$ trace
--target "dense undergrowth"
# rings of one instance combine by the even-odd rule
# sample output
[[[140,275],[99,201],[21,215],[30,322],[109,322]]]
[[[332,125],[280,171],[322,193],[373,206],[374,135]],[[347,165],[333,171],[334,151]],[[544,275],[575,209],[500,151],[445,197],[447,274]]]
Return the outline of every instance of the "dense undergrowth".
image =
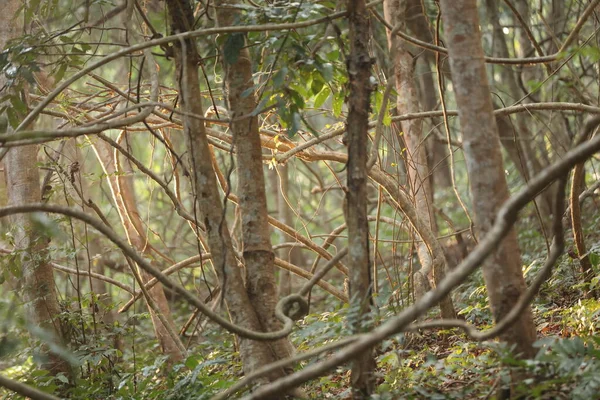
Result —
[[[457,329],[433,330],[403,334],[386,340],[376,348],[378,390],[372,399],[459,399],[472,398],[493,399],[502,387],[508,388],[511,375],[523,377],[513,389],[528,399],[596,399],[600,390],[600,302],[581,295],[590,288],[581,287],[577,260],[565,253],[533,304],[539,339],[536,345],[540,349],[534,360],[516,360],[507,348],[496,342],[474,343]],[[3,374],[30,384],[48,392],[75,399],[207,399],[238,381],[243,375],[233,335],[225,335],[209,323],[204,330],[183,338],[192,354],[180,365],[168,365],[153,338],[149,316],[141,308],[122,325],[111,327],[101,326],[100,317],[107,309],[100,309],[95,313],[64,312],[65,324],[71,328],[70,336],[75,348],[66,355],[76,366],[77,382],[69,386],[65,376],[53,377],[35,366],[35,345],[31,345],[22,319],[14,317],[15,300],[0,301],[3,318],[0,346],[0,368]],[[291,336],[299,352],[315,348],[349,335],[347,308],[326,298],[315,305],[311,314],[304,318]],[[453,294],[462,318],[482,329],[492,326],[482,274],[477,272]],[[311,399],[350,399],[348,366],[341,366],[327,375],[306,384],[303,389]],[[539,231],[521,226],[519,239],[526,278],[532,280],[545,258],[545,243]],[[392,317],[403,307],[397,297],[398,291],[381,290],[377,299],[380,306],[375,315],[380,322]],[[594,230],[600,216],[595,215],[586,225],[592,263],[598,274],[600,265],[600,233]],[[124,337],[123,352],[114,349],[114,338]],[[83,297],[81,306],[85,309],[99,304]],[[0,399],[18,399],[14,393],[0,391]],[[65,309],[74,309],[73,299],[64,299]],[[318,358],[294,366],[302,369]],[[437,318],[435,309],[426,318]],[[39,333],[38,344],[44,341],[43,333]],[[534,222],[525,220],[520,224],[530,226]]]

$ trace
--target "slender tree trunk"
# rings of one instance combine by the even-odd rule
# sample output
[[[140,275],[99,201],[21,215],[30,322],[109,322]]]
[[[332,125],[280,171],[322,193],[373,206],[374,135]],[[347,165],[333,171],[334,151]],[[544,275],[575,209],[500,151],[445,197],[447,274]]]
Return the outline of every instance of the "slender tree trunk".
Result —
[[[348,162],[347,169],[346,217],[348,233],[348,266],[350,277],[350,305],[354,319],[352,323],[356,332],[364,331],[365,320],[372,304],[372,292],[371,261],[369,251],[369,231],[367,215],[367,170],[368,126],[372,85],[370,81],[372,62],[367,46],[370,34],[369,25],[369,14],[364,0],[348,0],[347,6],[350,29],[350,52],[347,62],[349,81],[349,93],[347,127]],[[371,350],[359,355],[352,363],[351,379],[354,399],[368,399],[373,392],[375,384],[374,375],[375,362]]]
[[[515,123],[511,123],[511,117],[497,117],[497,123],[501,142],[519,173],[525,182],[538,173],[542,167],[537,159],[529,142],[532,135],[526,120],[529,116],[525,114],[518,114],[514,117]],[[493,29],[493,51],[495,56],[509,59],[510,55],[498,12],[499,4],[492,0],[485,0],[487,17]],[[493,66],[499,70],[500,81],[504,86],[506,94],[505,100],[509,105],[521,99],[521,92],[518,87],[517,77],[509,65]],[[553,197],[554,190],[545,190],[536,202],[540,210],[546,232],[550,232]]]
[[[228,228],[224,220],[223,204],[218,189],[215,173],[211,161],[211,156],[204,123],[190,115],[203,115],[198,68],[199,57],[193,39],[174,42],[175,61],[181,110],[186,113],[182,118],[185,138],[188,150],[190,171],[193,171],[193,188],[199,216],[206,226],[208,243],[216,270],[223,288],[224,297],[233,323],[245,328],[256,331],[261,331],[261,323],[246,291],[236,258]],[[240,351],[245,372],[250,373],[263,366],[275,361],[272,348],[265,342],[251,340],[239,337]],[[173,34],[190,30],[193,24],[193,15],[189,0],[166,0]],[[278,370],[265,379],[272,380],[285,374],[282,370]]]
[[[481,42],[476,0],[442,0],[441,5],[445,36],[450,58],[450,62],[463,137],[463,145],[475,215],[477,230],[481,236],[490,230],[500,206],[508,199],[509,195],[502,162],[498,133],[493,113],[493,109]],[[483,266],[484,277],[488,291],[492,311],[496,320],[502,319],[514,306],[525,289],[525,284],[521,268],[520,251],[517,242],[516,234],[513,228],[500,246],[486,261]],[[516,351],[523,357],[532,357],[535,353],[532,345],[537,335],[530,308],[526,308],[517,322],[501,336],[503,340],[516,346]]]
[[[99,139],[95,139],[92,144],[105,173],[124,229],[131,245],[139,252],[146,254],[149,258],[153,257],[146,235],[146,230],[138,211],[131,176],[125,176],[122,169],[118,168],[118,155],[110,145]],[[155,333],[164,354],[168,356],[170,364],[182,361],[185,357],[185,349],[176,332],[175,325],[171,316],[170,308],[162,285],[158,284],[148,290],[150,298],[146,298]],[[144,285],[154,277],[144,270],[139,268],[140,275]]]
[[[236,154],[239,204],[242,218],[243,257],[246,269],[246,290],[264,331],[276,331],[282,328],[282,324],[275,316],[275,308],[278,301],[277,288],[274,271],[274,255],[270,239],[265,183],[263,171],[262,150],[257,115],[253,113],[257,105],[254,94],[248,92],[253,90],[252,62],[247,47],[243,47],[234,61],[221,56],[225,76],[224,80],[230,117],[233,121],[231,127]],[[238,0],[215,0],[217,24],[221,26],[233,26],[239,18],[239,12],[234,6]],[[293,348],[287,337],[270,343],[278,359],[286,358],[293,353]],[[245,35],[233,34],[238,36],[245,44]],[[228,51],[224,47],[223,55]]]
[[[433,199],[429,177],[429,169],[423,135],[423,119],[413,119],[401,122],[404,141],[407,146],[406,159],[409,182],[415,206],[419,219],[434,232],[437,230],[433,210]],[[390,36],[391,31],[387,30],[388,42],[391,49],[396,88],[398,94],[396,106],[399,114],[417,113],[421,111],[414,79],[414,61],[404,42]],[[430,285],[424,286],[425,281],[433,274],[435,284],[445,277],[446,261],[435,264],[430,250],[424,241],[418,244],[417,250],[422,269],[415,273],[415,291],[418,297],[422,297]],[[399,24],[406,25],[406,18],[407,0],[384,0],[384,7],[385,18],[394,26]],[[452,318],[456,317],[451,297],[446,297],[440,304],[442,318]]]
[[[448,147],[443,143],[431,137],[423,144],[426,145],[429,170],[431,171],[430,178],[432,193],[439,188],[446,189],[451,188],[452,182],[451,174],[449,163]],[[426,111],[435,110],[438,102],[438,93],[434,80],[435,73],[432,70],[432,65],[435,65],[435,58],[433,52],[425,51],[420,56],[416,67],[422,104]],[[407,0],[406,13],[406,24],[408,29],[419,39],[429,43],[433,43],[433,36],[424,11],[422,0]],[[431,119],[428,125],[430,129],[437,129],[438,124],[435,119]]]
[[[15,250],[20,252],[19,260],[23,278],[18,282],[20,295],[25,305],[26,315],[31,332],[47,344],[42,346],[40,355],[43,367],[55,375],[59,373],[70,374],[70,366],[57,355],[51,352],[50,346],[64,344],[63,332],[59,318],[60,310],[52,266],[48,263],[47,246],[49,238],[37,230],[29,214],[16,214],[9,218],[14,230],[13,234]],[[37,165],[38,145],[29,145],[10,149],[4,159],[7,196],[9,206],[41,202],[40,177]],[[8,0],[2,3],[3,8],[0,14],[0,49],[4,49],[9,40],[19,35],[19,22],[23,20],[15,14],[22,3],[17,0]],[[6,83],[5,76],[0,74],[0,87],[4,87]],[[12,96],[21,96],[21,94],[12,91]],[[44,330],[41,337],[39,329]],[[11,91],[3,91],[4,95]],[[6,123],[7,131],[11,131]]]

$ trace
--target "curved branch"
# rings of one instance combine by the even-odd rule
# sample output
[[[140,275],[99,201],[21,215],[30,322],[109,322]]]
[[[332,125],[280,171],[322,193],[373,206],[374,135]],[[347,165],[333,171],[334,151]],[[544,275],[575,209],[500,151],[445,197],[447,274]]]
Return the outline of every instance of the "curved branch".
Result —
[[[17,381],[8,378],[0,374],[0,386],[4,387],[25,397],[30,398],[33,400],[61,400],[55,396],[41,391],[33,387]]]
[[[567,181],[567,172],[559,178],[558,189],[555,207],[553,229],[554,236],[552,245],[546,261],[532,284],[506,316],[493,327],[484,331],[480,331],[473,326],[461,320],[447,320],[433,321],[409,325],[406,330],[413,330],[428,329],[436,327],[455,327],[460,328],[472,339],[478,341],[482,341],[494,338],[499,336],[519,318],[522,312],[534,299],[542,285],[548,278],[554,265],[564,250],[565,245],[563,225],[561,216],[565,207],[565,189]]]
[[[598,4],[600,4],[600,0],[595,0],[590,3],[559,50],[553,54],[545,56],[522,58],[506,58],[492,57],[484,56],[485,63],[512,65],[550,63],[558,60],[562,53],[566,51],[567,47],[570,46],[583,26]],[[401,31],[397,31],[396,34],[406,41],[425,49],[442,54],[449,54],[446,48],[422,41],[407,34]],[[390,30],[394,29],[377,11],[372,11],[378,20]]]
[[[454,288],[465,280],[497,246],[514,224],[517,218],[517,213],[550,183],[562,176],[577,164],[592,156],[595,152],[600,151],[600,136],[596,136],[591,140],[573,149],[565,154],[563,158],[545,169],[531,180],[527,186],[506,201],[499,211],[493,227],[463,262],[445,277],[434,290],[427,293],[419,300],[396,316],[367,334],[360,335],[357,340],[329,358],[258,389],[243,400],[256,400],[268,397],[288,390],[316,377],[320,376],[327,371],[350,360],[358,353],[362,352],[389,337],[405,330],[409,324],[436,304]],[[600,122],[600,117],[596,116],[585,123],[584,132],[591,132]]]
[[[303,311],[308,309],[308,304],[301,296],[293,295],[281,299],[277,306],[276,315],[285,325],[281,330],[267,333],[251,331],[233,324],[226,319],[215,313],[193,294],[177,283],[171,280],[157,268],[153,266],[135,250],[124,241],[111,229],[98,220],[78,210],[63,206],[43,204],[38,203],[0,208],[0,218],[15,214],[30,213],[39,211],[65,215],[79,220],[93,227],[106,237],[142,268],[155,277],[164,285],[178,294],[212,320],[224,328],[242,337],[255,340],[268,341],[275,340],[289,335],[295,322],[286,314],[292,312],[291,308],[295,305]],[[296,312],[295,317],[301,317]]]
[[[92,277],[92,278],[104,281],[120,288],[131,294],[132,294],[136,291],[129,286],[107,276],[90,271],[82,270],[77,271],[77,270],[67,267],[61,265],[50,261],[50,265],[56,270],[70,274],[73,274]]]

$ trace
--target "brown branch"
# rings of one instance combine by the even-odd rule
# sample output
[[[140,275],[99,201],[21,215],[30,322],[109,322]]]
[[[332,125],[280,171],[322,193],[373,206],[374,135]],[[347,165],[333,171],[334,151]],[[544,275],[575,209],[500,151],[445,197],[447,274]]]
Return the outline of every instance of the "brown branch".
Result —
[[[199,309],[212,320],[229,331],[245,338],[263,341],[275,340],[287,336],[290,332],[295,322],[285,313],[290,313],[294,304],[304,310],[308,308],[306,301],[301,296],[292,295],[280,300],[277,307],[276,315],[284,323],[284,327],[280,331],[264,333],[248,330],[233,324],[226,319],[215,313],[193,294],[180,285],[170,279],[118,236],[112,229],[96,219],[81,211],[68,207],[38,203],[0,208],[0,218],[16,214],[30,213],[39,211],[65,215],[79,220],[93,227],[117,246],[129,257],[143,269],[155,277],[165,286],[179,295],[189,303]],[[301,317],[297,313],[295,317]]]
[[[17,381],[8,378],[0,374],[0,386],[4,387],[18,394],[33,400],[61,400],[55,396],[41,391],[33,387]]]
[[[562,176],[577,164],[592,156],[595,152],[600,151],[600,135],[591,140],[567,152],[562,159],[546,168],[529,182],[529,185],[505,202],[498,213],[492,228],[463,262],[447,275],[443,281],[433,290],[395,317],[389,320],[369,333],[360,335],[356,340],[342,350],[329,358],[258,389],[243,400],[259,400],[286,391],[323,374],[327,371],[350,360],[357,354],[375,345],[388,337],[406,330],[408,325],[432,307],[470,275],[495,248],[516,222],[518,211],[524,207],[542,190],[549,184]],[[592,131],[600,122],[600,117],[596,116],[586,122],[584,132]]]

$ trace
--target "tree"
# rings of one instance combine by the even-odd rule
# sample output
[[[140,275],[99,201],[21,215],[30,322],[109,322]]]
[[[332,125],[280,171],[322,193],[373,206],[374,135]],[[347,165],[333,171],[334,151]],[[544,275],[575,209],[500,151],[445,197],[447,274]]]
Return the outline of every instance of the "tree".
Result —
[[[431,397],[485,398],[493,387],[523,397],[571,395],[593,399],[598,372],[594,292],[600,255],[595,202],[599,151],[597,106],[599,53],[593,16],[600,2],[517,1],[485,2],[480,23],[474,0],[433,2],[416,0],[270,2],[158,0],[96,1],[34,0],[11,5],[0,28],[9,30],[0,57],[0,157],[10,190],[0,189],[0,377],[0,396],[26,395],[35,399],[146,398],[278,399],[305,394],[307,398]],[[567,192],[574,246],[565,257],[563,224]],[[41,371],[30,360],[38,347],[48,358]],[[67,379],[52,361],[56,352],[65,357],[56,361],[73,373]],[[546,338],[538,355],[532,345],[537,335]],[[142,297],[148,307],[134,307]]]
[[[450,61],[463,138],[463,146],[469,179],[469,184],[475,213],[477,230],[481,237],[491,230],[498,211],[509,196],[503,165],[498,132],[493,113],[493,108],[485,68],[476,0],[461,0],[459,1],[441,1],[441,7]],[[520,253],[515,230],[511,230],[498,248],[486,261],[482,267],[494,318],[499,321],[512,309],[525,289],[525,283],[521,269]],[[536,333],[531,312],[528,307],[522,313],[518,321],[502,335],[503,340],[515,345],[518,353],[524,357],[532,357],[535,352],[532,346],[536,338]]]
[[[426,148],[423,144],[423,121],[419,119],[402,121],[402,137],[407,146],[406,160],[409,182],[418,217],[426,227],[436,232],[436,224],[433,209],[433,195],[431,186],[429,166],[427,161]],[[394,33],[388,30],[388,40],[391,50],[396,90],[398,94],[396,108],[400,114],[417,113],[421,110],[414,78],[414,61],[405,44],[399,41]],[[433,275],[435,283],[439,282],[444,278],[447,262],[443,253],[437,258],[424,240],[418,246],[417,250],[421,264],[421,270],[415,273],[415,291],[418,297],[422,297],[429,286],[427,279]],[[407,12],[407,1],[384,1],[384,9],[387,20],[395,27],[402,28],[406,26]],[[452,300],[449,296],[440,304],[442,318],[452,318],[456,316]]]
[[[240,48],[238,54],[229,54],[236,49],[233,45],[234,41],[246,42],[244,35],[236,33],[229,36],[223,50],[222,64],[225,75],[225,88],[233,138],[238,168],[238,187],[239,205],[242,218],[241,224],[244,262],[246,269],[246,288],[252,305],[256,312],[263,331],[276,331],[281,329],[282,325],[275,315],[275,308],[278,301],[278,293],[275,278],[273,249],[271,245],[265,184],[263,169],[261,140],[258,128],[257,103],[255,99],[251,57],[247,48]],[[236,21],[240,19],[239,12],[228,6],[229,2],[218,1],[216,11],[217,23],[221,26],[235,26]],[[287,338],[270,344],[275,354],[275,359],[283,359],[293,354],[293,347]]]
[[[351,307],[354,313],[353,330],[357,332],[363,331],[372,302],[373,283],[371,273],[371,263],[369,245],[369,231],[367,215],[367,164],[368,118],[371,107],[370,97],[372,92],[371,73],[372,60],[369,54],[366,39],[369,35],[369,18],[365,0],[348,0],[347,6],[350,29],[349,33],[350,51],[347,62],[349,81],[348,124],[347,144],[348,148],[347,177],[347,186],[345,212],[348,229],[348,256],[350,276],[350,291]],[[355,359],[352,366],[353,399],[368,399],[374,390],[374,360],[370,348]]]
[[[224,223],[224,212],[218,191],[215,173],[212,166],[210,152],[204,124],[192,115],[203,115],[197,67],[198,55],[194,41],[187,40],[182,43],[175,44],[175,60],[179,73],[178,82],[185,82],[178,87],[182,109],[187,113],[183,121],[186,142],[190,156],[188,167],[194,175],[194,195],[201,218],[204,222],[214,265],[220,280],[225,301],[234,323],[252,331],[261,331],[267,328],[262,326],[258,311],[246,289],[237,264],[228,229]],[[268,343],[255,341],[240,337],[240,349],[246,373],[251,373],[260,366],[270,364],[276,359]],[[193,24],[191,8],[188,0],[170,0],[167,4],[174,34],[188,31]],[[244,229],[251,240],[257,239],[258,243],[248,243],[249,247],[245,249],[245,255],[254,264],[246,268],[258,267],[257,273],[263,273],[260,269],[269,267],[260,264],[260,260],[272,258],[272,251],[264,247],[268,243],[261,243],[263,237],[258,235],[254,237],[253,227],[245,225]],[[254,297],[266,289],[276,294],[276,288],[271,270],[266,269],[266,281],[255,276],[251,277],[255,286],[250,291]],[[236,77],[229,77],[237,84],[247,84],[246,70],[235,71]],[[248,115],[246,106],[241,111],[232,109],[232,117],[240,116],[242,120],[239,125],[244,129],[244,118]],[[240,87],[234,85],[229,89],[236,91],[230,95],[236,98],[240,97]],[[245,217],[251,225],[259,216],[251,213]],[[282,371],[274,371],[271,380],[281,375]],[[263,312],[262,317],[271,322],[273,318]],[[243,190],[252,190],[246,182]],[[275,303],[272,298],[263,307]],[[246,133],[252,141],[251,132]],[[264,180],[262,187],[264,198]],[[245,123],[253,123],[251,119]]]
[[[40,351],[41,365],[53,374],[70,374],[70,366],[58,353],[56,347],[64,344],[64,340],[60,317],[61,310],[58,301],[53,270],[49,262],[46,247],[50,238],[43,232],[43,217],[38,215],[37,219],[31,215],[22,214],[10,217],[13,228],[14,262],[20,266],[19,276],[23,279],[18,279],[17,286],[27,313],[29,328],[33,336],[46,343]],[[2,154],[5,158],[6,181],[8,205],[17,205],[41,202],[40,177],[37,165],[38,145],[31,145],[12,149],[3,149]],[[5,48],[10,40],[17,37],[19,33],[19,20],[13,18],[20,4],[18,1],[10,1],[5,4],[4,12],[0,18],[0,47]],[[26,105],[27,88],[20,82],[22,90],[16,90],[17,84],[10,92],[13,103]],[[3,75],[0,79],[0,86],[4,88],[11,87]],[[5,126],[9,125],[6,120]]]

